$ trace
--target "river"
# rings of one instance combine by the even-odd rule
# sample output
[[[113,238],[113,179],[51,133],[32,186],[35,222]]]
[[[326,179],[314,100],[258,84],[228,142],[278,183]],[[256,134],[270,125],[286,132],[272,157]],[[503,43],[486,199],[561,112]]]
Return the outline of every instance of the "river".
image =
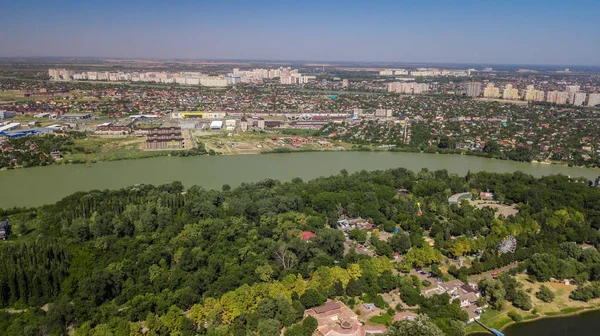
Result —
[[[575,315],[564,317],[548,318],[527,322],[515,324],[511,325],[502,331],[506,336],[529,336],[533,335],[538,336],[577,336],[600,335],[600,311],[596,310]],[[479,333],[475,334],[470,334],[470,336],[477,336],[492,335],[489,333]]]
[[[185,186],[200,185],[209,188],[220,188],[224,183],[234,187],[243,182],[250,182],[268,178],[288,181],[295,177],[300,177],[306,180],[321,176],[326,176],[338,173],[342,169],[346,169],[350,172],[403,167],[417,172],[425,167],[431,170],[447,169],[450,173],[465,174],[469,171],[512,172],[519,170],[538,177],[553,174],[562,174],[593,179],[599,174],[600,170],[498,160],[462,155],[450,155],[415,153],[371,152],[318,152],[260,155],[181,157],[161,157],[145,159],[96,163],[89,167],[82,165],[57,165],[4,171],[0,171],[0,209],[16,206],[36,206],[55,202],[77,191],[86,191],[96,189],[115,189],[141,183],[156,185],[180,180]]]

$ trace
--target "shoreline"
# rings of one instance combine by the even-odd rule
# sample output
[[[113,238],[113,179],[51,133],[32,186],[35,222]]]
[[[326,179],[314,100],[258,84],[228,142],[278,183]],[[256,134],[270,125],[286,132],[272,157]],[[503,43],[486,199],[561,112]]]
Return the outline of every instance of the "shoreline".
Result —
[[[360,147],[358,148],[352,148],[348,149],[344,148],[318,149],[283,150],[279,151],[275,150],[266,150],[254,151],[246,153],[216,153],[216,156],[230,156],[253,155],[286,154],[316,152],[370,152],[408,153],[419,154],[442,155],[463,156],[475,157],[483,159],[523,163],[527,163],[535,165],[558,166],[579,169],[588,169],[597,170],[600,176],[600,167],[571,166],[567,163],[561,162],[535,161],[527,162],[523,161],[507,160],[466,153],[441,153],[437,152],[433,153],[428,153],[425,151],[415,151],[410,148],[406,150],[373,148],[367,147]],[[150,150],[148,155],[141,155],[138,157],[121,157],[105,160],[89,159],[85,161],[69,162],[64,161],[57,164],[43,165],[46,166],[55,166],[77,164],[89,165],[91,164],[118,161],[147,159],[152,158],[168,156],[179,156],[183,157],[196,156],[210,156],[210,153],[181,155],[182,151],[173,150],[175,151],[157,151],[152,154]],[[0,172],[12,170],[20,170],[34,167],[23,167],[13,168],[1,167]],[[107,155],[112,154],[108,151]]]
[[[503,332],[509,327],[513,325],[520,324],[524,324],[543,320],[548,319],[563,318],[575,316],[585,313],[597,311],[600,311],[600,303],[595,306],[579,309],[575,311],[566,313],[562,313],[562,311],[556,313],[556,315],[545,315],[547,314],[542,315],[519,322],[512,321],[504,325],[497,330]],[[483,330],[467,332],[466,335],[474,335],[482,333],[488,333],[481,326],[479,327]]]

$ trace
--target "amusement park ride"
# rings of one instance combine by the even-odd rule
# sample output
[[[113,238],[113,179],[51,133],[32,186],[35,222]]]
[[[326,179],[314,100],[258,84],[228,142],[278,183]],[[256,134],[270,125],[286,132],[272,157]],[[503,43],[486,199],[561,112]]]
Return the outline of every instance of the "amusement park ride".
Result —
[[[514,253],[516,249],[517,245],[516,239],[513,235],[508,235],[498,246],[498,255],[509,253]]]

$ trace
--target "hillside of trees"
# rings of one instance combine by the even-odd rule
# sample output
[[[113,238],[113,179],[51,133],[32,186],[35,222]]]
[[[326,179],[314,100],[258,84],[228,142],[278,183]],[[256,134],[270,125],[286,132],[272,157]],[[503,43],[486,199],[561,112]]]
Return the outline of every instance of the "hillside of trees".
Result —
[[[387,309],[379,294],[398,288],[404,303],[419,305],[419,312],[427,316],[427,327],[451,335],[463,335],[464,312],[444,294],[425,299],[419,293],[420,283],[400,272],[428,264],[436,268],[442,258],[482,254],[470,267],[451,267],[449,273],[460,279],[521,260],[520,270],[527,269],[532,279],[575,278],[578,282],[600,281],[599,255],[596,249],[580,250],[581,242],[597,246],[600,242],[600,191],[564,176],[551,176],[538,179],[518,172],[513,174],[471,173],[463,177],[440,171],[413,172],[402,169],[349,174],[344,170],[337,175],[304,182],[298,178],[286,183],[270,179],[232,189],[226,185],[219,191],[194,186],[185,190],[179,182],[159,186],[137,185],[118,190],[79,192],[51,205],[34,208],[0,209],[0,219],[10,218],[11,237],[0,244],[0,309],[0,335],[62,335],[73,329],[77,335],[177,335],[277,335],[284,326],[286,335],[311,335],[316,321],[301,318],[305,309],[322,303],[328,298],[339,298],[347,302],[361,296]],[[344,234],[335,228],[340,216],[369,218],[387,233],[402,228],[387,241],[371,238],[378,257],[344,251]],[[496,218],[490,208],[479,210],[467,204],[447,205],[450,194],[473,190],[490,190],[507,204],[518,204],[519,212],[514,216]],[[510,234],[517,236],[518,248],[514,254],[497,255],[497,243]],[[594,282],[580,291],[579,299],[600,295]],[[307,241],[301,240],[301,231],[316,232],[316,237]],[[404,256],[401,263],[391,263],[394,251]],[[514,288],[514,295],[504,298],[512,302],[519,299],[519,288]],[[436,241],[432,249],[422,238],[427,234]],[[408,189],[410,196],[397,196],[397,189]],[[504,288],[514,286],[509,279],[500,279]],[[496,284],[487,282],[489,294]],[[418,217],[417,201],[424,213]],[[415,326],[397,326],[397,331]],[[363,239],[355,231],[353,239]]]

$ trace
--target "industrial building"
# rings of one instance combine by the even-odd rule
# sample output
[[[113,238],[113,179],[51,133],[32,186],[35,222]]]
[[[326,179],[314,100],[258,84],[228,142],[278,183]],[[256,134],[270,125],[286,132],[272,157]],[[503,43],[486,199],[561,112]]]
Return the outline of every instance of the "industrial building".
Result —
[[[26,136],[51,134],[55,132],[55,129],[46,127],[42,128],[32,128],[15,130],[0,132],[0,135],[6,136],[6,137],[11,139],[14,138],[18,138]]]
[[[41,118],[48,118],[50,117],[50,113],[44,112],[34,115],[34,118],[40,119]]]
[[[222,121],[214,120],[216,121],[212,121],[210,125],[210,130],[221,130],[223,127],[223,123]]]
[[[0,111],[0,120],[3,119],[8,119],[16,116],[17,114],[17,113],[13,111],[1,110]]]
[[[0,127],[0,135],[7,131],[13,130],[18,128],[22,125],[19,123],[8,123],[8,124],[1,126]]]
[[[174,119],[197,118],[206,119],[222,119],[226,117],[226,113],[222,112],[211,112],[189,111],[181,111],[179,112],[172,112],[171,114],[171,118]]]
[[[68,113],[60,116],[60,119],[65,120],[76,120],[89,119],[93,116],[89,113]]]

